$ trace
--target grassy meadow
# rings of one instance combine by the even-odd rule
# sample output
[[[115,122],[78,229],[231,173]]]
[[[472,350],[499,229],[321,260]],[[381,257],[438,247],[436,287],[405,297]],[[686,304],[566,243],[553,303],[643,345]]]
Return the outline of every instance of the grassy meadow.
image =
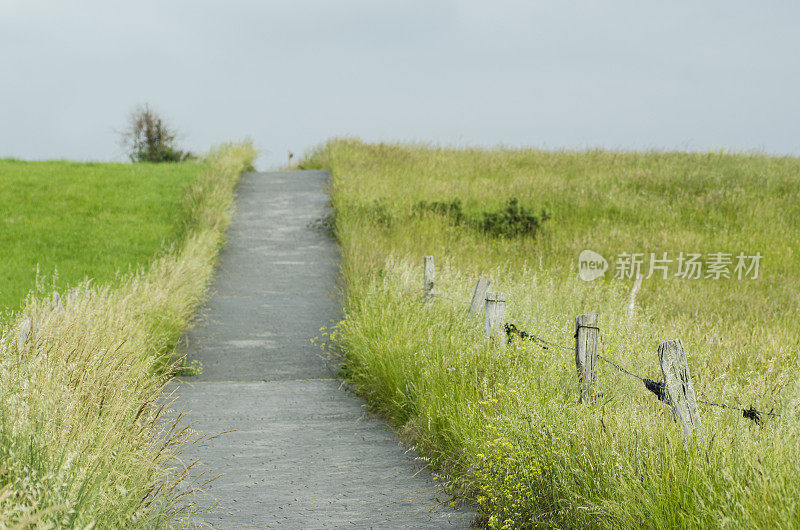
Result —
[[[299,166],[332,171],[333,230],[341,245],[345,316],[334,336],[346,356],[342,375],[425,456],[456,497],[474,502],[488,527],[631,528],[795,528],[800,526],[800,420],[797,416],[800,393],[796,364],[799,351],[800,257],[800,159],[753,154],[709,153],[450,149],[416,145],[371,144],[347,139],[330,141],[307,156]],[[760,427],[737,412],[701,405],[702,426],[686,444],[668,409],[638,381],[600,363],[597,401],[591,406],[579,405],[573,353],[517,340],[501,350],[484,337],[483,322],[465,317],[477,276],[491,277],[494,290],[506,292],[506,318],[520,328],[567,347],[573,346],[574,315],[599,313],[602,355],[643,376],[661,381],[656,346],[667,339],[682,338],[698,399],[778,412]],[[656,274],[644,280],[631,321],[624,314],[633,279],[614,279],[615,258],[624,253],[665,253],[674,260],[682,253],[728,253],[735,256],[761,254],[759,277],[681,279],[673,262],[667,280]],[[605,256],[611,268],[603,278],[588,283],[577,278],[578,255],[586,248]],[[435,255],[437,299],[429,309],[420,304],[423,255]]]
[[[188,222],[184,199],[185,191],[204,169],[199,163],[163,164],[84,163],[60,161],[32,162],[13,160],[0,160],[0,259],[0,310],[18,310],[28,292],[36,290],[37,274],[44,287],[62,289],[90,278],[99,283],[105,283],[151,262],[158,253],[163,254],[182,239]]]
[[[4,220],[12,229],[11,246],[23,271],[14,277],[24,284],[14,292],[23,293],[31,286],[26,267],[35,252],[16,241],[29,236],[59,271],[57,296],[49,290],[28,298],[0,329],[0,528],[148,528],[181,526],[190,507],[175,486],[180,479],[172,465],[184,444],[196,441],[178,420],[165,420],[163,390],[175,366],[174,348],[207,289],[230,216],[236,182],[241,172],[251,166],[256,153],[250,143],[225,145],[209,153],[201,162],[164,165],[92,165],[61,163],[26,164],[9,160],[0,164],[3,186],[11,186],[13,220]],[[89,241],[74,237],[70,230],[81,230]],[[37,227],[60,235],[38,234]],[[66,293],[64,286],[80,282]],[[18,303],[4,294],[7,304]],[[88,275],[93,281],[79,282]]]

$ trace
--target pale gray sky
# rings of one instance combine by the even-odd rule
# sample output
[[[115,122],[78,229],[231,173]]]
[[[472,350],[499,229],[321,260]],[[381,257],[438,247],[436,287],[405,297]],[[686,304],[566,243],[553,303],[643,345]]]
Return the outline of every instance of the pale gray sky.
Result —
[[[701,150],[719,148],[800,154],[800,2],[706,1],[460,1],[295,0],[291,1],[203,0],[70,1],[0,0],[0,157],[124,160],[115,134],[137,103],[149,102],[183,133],[183,145],[200,151],[217,142],[250,136],[262,151],[259,167],[268,168],[284,163],[289,148],[298,154],[332,136],[350,135],[369,140],[419,141],[458,145],[530,145],[549,148],[657,148]]]

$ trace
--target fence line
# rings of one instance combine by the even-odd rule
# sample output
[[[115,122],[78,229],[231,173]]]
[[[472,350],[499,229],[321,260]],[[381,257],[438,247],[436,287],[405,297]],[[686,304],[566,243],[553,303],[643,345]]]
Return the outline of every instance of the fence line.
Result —
[[[640,380],[644,384],[646,388],[657,396],[659,400],[664,401],[664,383],[654,381],[636,374],[605,357],[598,353],[598,358],[602,361],[610,365],[620,372]],[[762,421],[761,416],[780,417],[780,414],[771,411],[767,412],[759,411],[751,406],[747,409],[731,405],[706,401],[698,398],[697,402],[705,405],[742,412],[744,418],[751,419],[760,425]],[[521,338],[530,340],[539,345],[544,349],[549,349],[549,347],[554,347],[570,351],[574,351],[574,349],[548,341],[532,334],[518,329],[514,324],[505,324],[508,335],[510,340],[514,338],[509,335],[516,334]]]
[[[596,314],[576,316],[575,347],[568,347],[545,339],[537,334],[519,329],[516,325],[502,320],[506,298],[504,293],[490,292],[491,279],[481,277],[477,281],[467,313],[472,316],[478,313],[482,296],[484,303],[487,336],[499,339],[498,346],[503,347],[517,338],[531,342],[545,350],[558,349],[575,353],[581,403],[594,401],[594,388],[597,378],[596,359],[610,365],[619,372],[641,381],[647,390],[671,407],[675,421],[682,427],[685,437],[689,436],[693,428],[699,428],[701,424],[697,404],[741,412],[744,418],[752,420],[759,426],[763,425],[763,416],[781,417],[773,411],[765,412],[755,409],[752,405],[747,409],[732,405],[696,399],[681,339],[663,342],[659,345],[658,352],[664,381],[655,381],[637,374],[596,352],[600,332]],[[433,298],[442,298],[461,303],[465,300],[434,292],[433,265],[433,256],[425,256],[425,280],[423,289],[425,301],[430,304]],[[635,286],[629,299],[628,316],[632,313],[637,289]]]

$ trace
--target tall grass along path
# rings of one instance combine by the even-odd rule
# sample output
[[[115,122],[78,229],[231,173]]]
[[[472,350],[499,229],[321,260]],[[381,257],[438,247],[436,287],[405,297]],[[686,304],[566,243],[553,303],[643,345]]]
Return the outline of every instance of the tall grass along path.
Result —
[[[695,153],[548,152],[531,149],[452,149],[420,145],[368,144],[355,139],[330,140],[298,163],[305,169],[329,169],[337,239],[342,250],[345,319],[335,337],[346,355],[348,383],[407,436],[463,497],[474,501],[489,528],[800,528],[800,483],[797,479],[800,456],[800,386],[796,366],[800,332],[796,226],[800,223],[800,159],[753,154]],[[464,316],[477,276],[492,280],[492,291],[506,293],[507,322],[562,344],[575,331],[573,315],[601,314],[598,353],[627,372],[604,366],[596,384],[602,398],[591,408],[578,401],[575,356],[557,348],[539,352],[535,342],[516,340],[501,350],[485,337],[485,328]],[[584,282],[575,273],[576,260],[585,249],[607,256],[637,253],[680,258],[682,252],[764,255],[759,279],[715,278],[682,281],[677,266],[642,283],[634,311],[629,310],[632,276]],[[688,445],[669,408],[650,394],[638,378],[659,382],[654,346],[677,336],[683,343],[706,428],[693,430]],[[436,255],[434,300],[428,311],[419,301],[424,277],[423,256]]]
[[[199,458],[199,464],[189,470],[187,481],[206,471],[200,482],[221,473],[197,502],[217,501],[219,508],[202,516],[202,522],[219,528],[256,527],[318,528],[329,527],[425,528],[468,527],[473,514],[441,505],[448,497],[438,491],[427,470],[422,470],[384,423],[366,415],[362,402],[342,388],[310,339],[340,316],[332,289],[337,270],[337,249],[330,236],[308,225],[325,214],[328,200],[323,190],[329,176],[324,170],[243,174],[237,198],[238,210],[228,233],[228,244],[222,252],[213,295],[203,313],[203,321],[188,335],[188,358],[202,362],[203,374],[184,378],[177,390],[176,410],[189,410],[187,418],[199,432],[227,433],[192,446],[182,458],[187,466]]]

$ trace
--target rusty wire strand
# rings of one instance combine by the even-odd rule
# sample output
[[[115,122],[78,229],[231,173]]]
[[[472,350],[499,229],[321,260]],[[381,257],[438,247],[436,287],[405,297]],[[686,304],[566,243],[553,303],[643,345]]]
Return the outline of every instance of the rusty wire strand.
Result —
[[[504,326],[505,331],[508,337],[508,342],[512,342],[514,334],[518,336],[522,339],[533,342],[545,350],[552,347],[574,352],[575,348],[566,347],[550,341],[548,341],[528,332],[520,330],[513,324],[506,323]]]
[[[510,344],[515,335],[524,340],[528,340],[545,350],[552,348],[575,352],[575,348],[562,345],[542,338],[529,332],[521,330],[511,323],[507,323],[503,326]],[[666,390],[664,381],[658,382],[641,376],[630,371],[600,354],[596,354],[598,358],[622,373],[635,378],[642,382],[648,391],[652,392],[661,401],[666,401]],[[758,425],[762,425],[762,416],[780,417],[780,414],[772,412],[762,412],[751,406],[747,409],[735,406],[696,399],[701,404],[741,412],[744,418],[753,420]],[[433,298],[443,298],[453,301],[462,301],[453,297],[437,293],[432,293]],[[580,326],[587,328],[595,329],[599,331],[599,327],[591,326]]]
[[[660,401],[666,401],[666,390],[664,382],[657,382],[634,373],[601,355],[597,354],[599,359],[612,366],[620,372],[639,380],[645,385],[646,389],[656,395]],[[750,419],[760,426],[762,423],[762,416],[780,417],[780,414],[772,412],[762,412],[751,406],[747,409],[731,405],[718,403],[697,399],[697,402],[704,405],[733,410],[741,412],[744,418]],[[576,348],[571,348],[548,341],[532,334],[518,329],[514,324],[505,324],[506,333],[509,335],[509,343],[512,339],[512,335],[517,335],[524,339],[531,340],[547,350],[549,345],[555,347],[565,350],[574,352]]]

